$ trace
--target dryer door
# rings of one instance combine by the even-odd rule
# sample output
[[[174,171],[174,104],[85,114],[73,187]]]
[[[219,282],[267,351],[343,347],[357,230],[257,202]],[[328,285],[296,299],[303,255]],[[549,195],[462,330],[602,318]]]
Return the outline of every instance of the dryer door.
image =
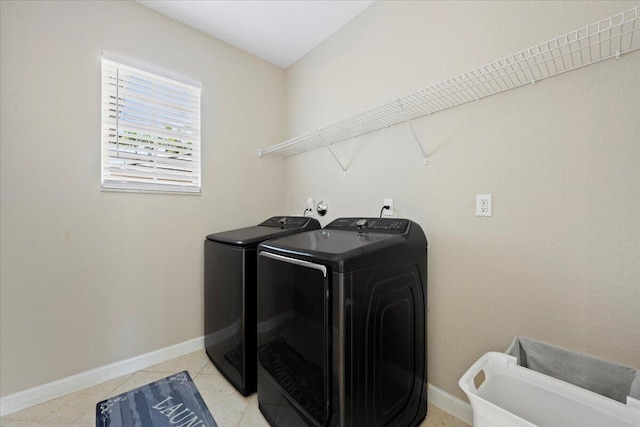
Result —
[[[284,427],[305,425],[325,426],[328,417],[329,329],[328,296],[329,282],[326,266],[262,251],[259,257],[258,286],[258,398],[261,409],[274,425]]]

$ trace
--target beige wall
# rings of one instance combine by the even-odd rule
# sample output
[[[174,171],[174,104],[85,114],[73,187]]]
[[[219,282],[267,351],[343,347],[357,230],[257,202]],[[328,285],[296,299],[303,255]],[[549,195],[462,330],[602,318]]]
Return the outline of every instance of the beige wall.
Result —
[[[428,335],[429,381],[462,398],[456,382],[465,369],[485,351],[504,349],[516,333],[640,368],[640,348],[640,168],[640,52],[590,67],[412,122],[431,160],[426,167],[407,127],[399,126],[335,146],[336,153],[350,166],[346,177],[325,149],[282,160],[275,155],[257,159],[256,150],[286,139],[287,117],[291,136],[331,123],[633,6],[634,2],[488,2],[378,2],[285,72],[132,2],[1,2],[1,172],[0,392],[2,396],[202,335],[202,238],[208,233],[252,223],[282,209],[299,214],[309,196],[329,202],[329,213],[321,222],[345,215],[377,215],[383,198],[394,197],[397,216],[415,219],[424,227],[430,242]],[[100,192],[100,54],[102,50],[133,57],[203,82],[203,194],[199,197]],[[494,217],[474,217],[475,193],[493,193]]]
[[[258,159],[257,148],[277,143],[285,136],[286,116],[284,71],[135,3],[118,1],[104,2],[19,2],[1,1],[1,190],[0,395],[4,396],[54,380],[195,338],[203,335],[203,241],[205,234],[255,223],[282,208],[283,161],[276,157]],[[202,144],[203,188],[201,197],[100,192],[100,58],[103,50],[140,60],[202,82]]]
[[[610,60],[412,122],[431,160],[426,167],[407,126],[397,126],[333,146],[342,161],[350,164],[346,177],[326,148],[287,158],[288,206],[294,212],[303,209],[307,196],[328,202],[329,212],[322,225],[339,216],[378,216],[383,198],[394,197],[396,216],[412,218],[421,224],[429,239],[428,340],[429,382],[457,396],[464,397],[456,383],[466,369],[487,350],[503,351],[515,335],[522,335],[640,368],[640,65],[640,51],[616,60]],[[634,6],[636,2],[377,2],[288,70],[289,136],[294,136],[374,107]],[[492,192],[494,213],[490,218],[474,217],[475,194]]]

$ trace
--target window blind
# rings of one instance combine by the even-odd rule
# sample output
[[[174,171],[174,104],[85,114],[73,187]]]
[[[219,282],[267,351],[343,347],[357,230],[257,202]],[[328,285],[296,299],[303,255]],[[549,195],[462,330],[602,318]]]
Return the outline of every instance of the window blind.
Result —
[[[200,193],[201,181],[200,134],[200,88],[112,60],[103,56],[102,63],[102,189],[130,191],[154,191]]]

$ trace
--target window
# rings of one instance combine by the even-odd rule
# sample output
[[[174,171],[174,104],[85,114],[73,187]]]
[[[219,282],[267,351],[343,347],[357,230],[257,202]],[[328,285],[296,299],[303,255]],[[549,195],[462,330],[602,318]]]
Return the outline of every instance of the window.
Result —
[[[122,63],[112,55],[102,54],[102,188],[107,190],[200,193],[201,174],[200,147],[200,83],[179,81]]]

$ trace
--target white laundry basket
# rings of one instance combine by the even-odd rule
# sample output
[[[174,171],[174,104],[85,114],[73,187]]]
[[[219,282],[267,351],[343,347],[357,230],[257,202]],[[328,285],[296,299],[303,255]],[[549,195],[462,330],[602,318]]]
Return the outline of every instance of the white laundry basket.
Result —
[[[489,352],[480,358],[460,379],[459,385],[469,398],[473,411],[473,427],[640,427],[640,400],[628,397],[625,404],[538,372],[517,365],[516,358],[507,354],[496,352]]]

